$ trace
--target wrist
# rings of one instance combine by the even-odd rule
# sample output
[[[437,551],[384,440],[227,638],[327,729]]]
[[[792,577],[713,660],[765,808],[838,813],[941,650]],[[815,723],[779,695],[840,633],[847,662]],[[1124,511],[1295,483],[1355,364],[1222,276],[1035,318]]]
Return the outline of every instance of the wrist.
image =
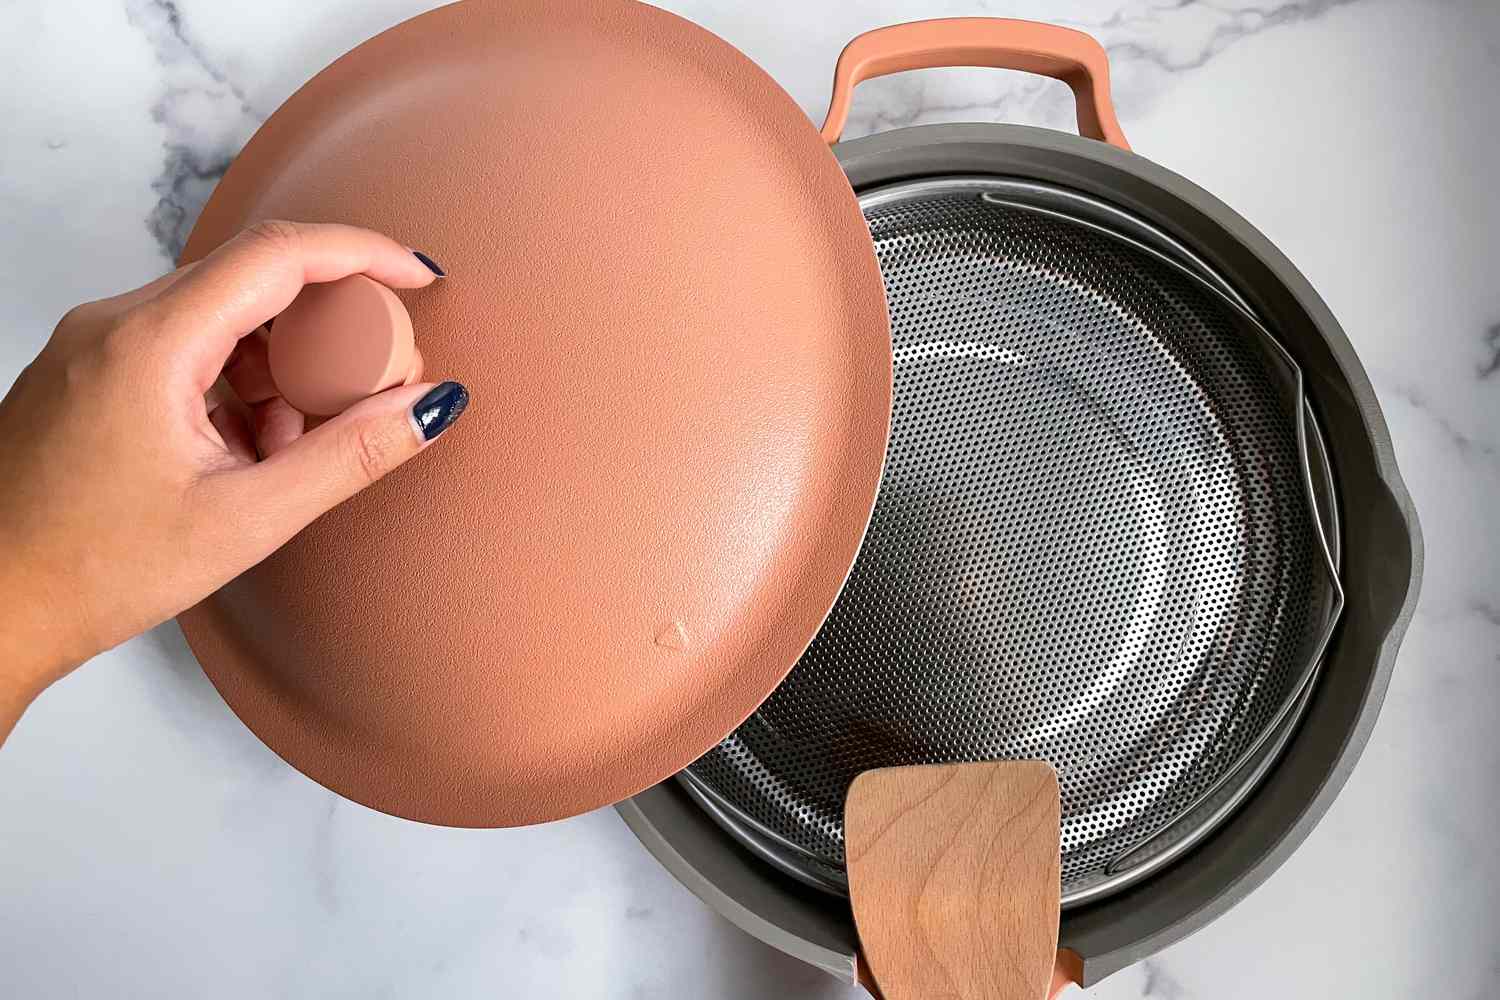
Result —
[[[66,674],[88,657],[62,609],[50,599],[40,577],[28,574],[14,566],[9,570],[0,569],[0,715],[12,713],[16,716],[49,685]]]

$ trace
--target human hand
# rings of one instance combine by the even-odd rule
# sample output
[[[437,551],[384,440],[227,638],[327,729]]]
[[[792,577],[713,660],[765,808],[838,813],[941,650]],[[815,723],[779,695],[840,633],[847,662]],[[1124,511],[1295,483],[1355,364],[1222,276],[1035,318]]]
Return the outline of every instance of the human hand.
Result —
[[[463,412],[468,393],[456,382],[411,384],[379,393],[306,433],[304,417],[277,394],[267,368],[264,324],[286,308],[305,285],[362,273],[393,288],[422,288],[438,276],[423,260],[386,236],[347,226],[267,222],[247,230],[210,255],[134,291],[77,307],[66,316],[0,404],[0,741],[36,694],[78,663],[180,613],[271,553],[315,518],[418,453]]]

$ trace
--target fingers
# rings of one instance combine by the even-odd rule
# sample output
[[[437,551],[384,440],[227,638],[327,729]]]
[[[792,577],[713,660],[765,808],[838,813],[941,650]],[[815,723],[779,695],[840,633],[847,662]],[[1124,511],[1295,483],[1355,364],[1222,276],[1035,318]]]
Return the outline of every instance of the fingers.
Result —
[[[280,395],[271,377],[267,350],[267,336],[264,328],[260,328],[239,341],[223,371],[223,376],[240,399],[247,404],[256,404],[264,402]]]
[[[426,286],[437,278],[409,249],[381,234],[351,226],[315,223],[264,222],[241,232],[168,286],[156,299],[162,336],[170,340],[169,349],[186,353],[195,363],[195,377],[207,376],[210,383],[240,338],[283,311],[307,283],[332,281],[358,272],[398,289]]]
[[[155,298],[173,285],[197,266],[195,262],[181,266],[140,287],[101,301],[100,305],[106,305],[116,311],[122,311]]]
[[[315,429],[301,434],[255,465],[223,474],[233,490],[254,502],[233,504],[238,509],[256,508],[258,514],[243,540],[254,549],[249,557],[258,559],[283,543],[312,520],[401,465],[431,443],[455,421],[469,402],[466,390],[456,382],[437,384],[425,383],[391,389],[363,401]]]
[[[223,378],[239,400],[248,405],[255,449],[260,457],[269,457],[299,438],[305,429],[305,416],[284,400],[271,377],[267,351],[267,336],[263,327],[239,341],[223,371]]]
[[[251,406],[255,442],[261,457],[268,458],[279,452],[303,435],[306,424],[306,416],[280,396],[274,396]]]
[[[245,463],[254,463],[257,457],[255,441],[241,409],[232,403],[226,402],[215,407],[209,411],[208,418],[212,426],[218,433],[227,451],[236,458]]]

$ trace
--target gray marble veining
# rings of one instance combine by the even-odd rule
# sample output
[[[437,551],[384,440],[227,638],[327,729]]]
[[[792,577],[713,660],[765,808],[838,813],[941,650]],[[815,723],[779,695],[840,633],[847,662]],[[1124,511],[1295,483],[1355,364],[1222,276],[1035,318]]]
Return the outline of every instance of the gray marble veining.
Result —
[[[249,99],[190,36],[178,5],[174,0],[126,0],[128,22],[145,36],[162,71],[162,92],[150,108],[151,119],[164,130],[162,170],[150,185],[159,198],[144,223],[166,258],[175,262],[205,201],[242,145],[268,115],[253,107]],[[206,134],[202,126],[206,117],[216,124],[212,135]]]
[[[1483,341],[1483,351],[1486,356],[1476,367],[1478,377],[1486,380],[1500,371],[1500,321],[1491,324],[1484,330]]]

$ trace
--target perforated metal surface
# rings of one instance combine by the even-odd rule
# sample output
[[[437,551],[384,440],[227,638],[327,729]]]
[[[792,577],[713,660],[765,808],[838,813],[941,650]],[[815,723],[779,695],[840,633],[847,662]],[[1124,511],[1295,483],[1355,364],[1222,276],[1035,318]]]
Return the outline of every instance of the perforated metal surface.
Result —
[[[903,185],[863,199],[886,284],[897,365],[893,428],[881,492],[863,548],[836,607],[794,672],[739,730],[689,769],[692,780],[797,866],[837,870],[843,863],[842,804],[851,778],[868,767],[975,759],[1042,758],[1058,767],[1063,797],[1063,891],[1073,901],[1125,880],[1118,861],[1224,784],[1287,712],[1325,642],[1339,600],[1310,502],[1298,377],[1276,348],[1221,296],[1149,248],[1100,229],[1100,222],[1038,210],[1013,186],[973,179]]]

